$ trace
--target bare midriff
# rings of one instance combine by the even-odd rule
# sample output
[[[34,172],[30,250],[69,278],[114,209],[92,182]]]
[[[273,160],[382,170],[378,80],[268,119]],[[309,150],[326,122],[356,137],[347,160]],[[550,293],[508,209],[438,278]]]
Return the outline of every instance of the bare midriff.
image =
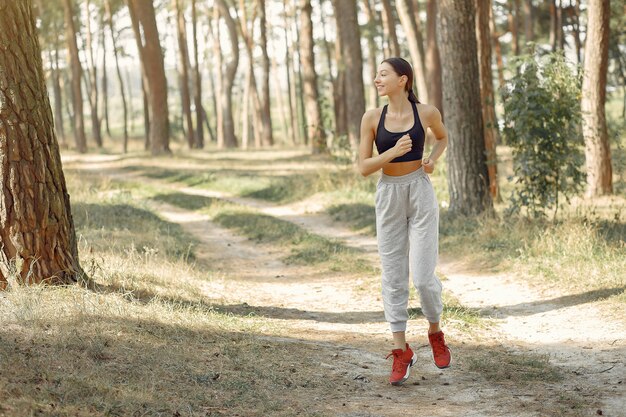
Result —
[[[420,168],[421,166],[421,160],[414,160],[416,161],[411,161],[390,163],[386,163],[383,167],[383,173],[387,175],[394,176],[400,176],[408,174]]]

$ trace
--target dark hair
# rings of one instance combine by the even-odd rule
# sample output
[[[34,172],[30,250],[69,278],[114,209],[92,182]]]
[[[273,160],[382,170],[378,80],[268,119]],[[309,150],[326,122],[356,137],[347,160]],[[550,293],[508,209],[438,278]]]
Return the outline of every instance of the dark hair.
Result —
[[[396,73],[400,76],[405,75],[407,76],[407,82],[404,90],[409,92],[408,97],[409,101],[416,103],[420,103],[419,102],[413,88],[414,73],[410,63],[404,59],[400,57],[392,57],[386,59],[381,62],[383,63],[387,63],[391,65]]]

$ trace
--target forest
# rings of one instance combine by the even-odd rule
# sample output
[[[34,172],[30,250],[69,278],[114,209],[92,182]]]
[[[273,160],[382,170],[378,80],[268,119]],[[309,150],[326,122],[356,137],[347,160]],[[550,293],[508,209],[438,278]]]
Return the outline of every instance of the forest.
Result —
[[[626,404],[626,316],[626,23],[625,0],[0,0],[0,338],[0,416],[60,415],[291,416],[398,416],[418,410],[425,416],[466,416],[621,415]],[[419,288],[410,287],[407,333],[417,356],[411,379],[400,389],[388,385],[390,361],[384,357],[394,344],[385,317],[375,201],[381,175],[361,175],[358,168],[364,113],[389,103],[374,86],[380,64],[389,57],[403,57],[413,66],[413,90],[419,101],[438,109],[447,133],[447,147],[427,177],[437,202],[438,255],[435,273],[444,287],[441,323],[453,355],[451,368],[439,370],[432,363]],[[426,131],[424,157],[437,145],[434,133]]]

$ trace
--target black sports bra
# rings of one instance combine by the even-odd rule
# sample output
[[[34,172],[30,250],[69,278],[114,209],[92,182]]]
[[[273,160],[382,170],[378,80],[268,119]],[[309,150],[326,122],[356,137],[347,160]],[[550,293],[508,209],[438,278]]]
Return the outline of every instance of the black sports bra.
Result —
[[[425,138],[425,133],[418,114],[416,103],[411,102],[413,110],[414,124],[412,128],[406,131],[400,132],[390,132],[384,127],[384,123],[388,105],[384,106],[381,114],[376,133],[375,143],[379,154],[381,154],[394,146],[401,137],[408,133],[412,141],[412,149],[407,153],[390,161],[392,163],[418,160],[422,160]]]

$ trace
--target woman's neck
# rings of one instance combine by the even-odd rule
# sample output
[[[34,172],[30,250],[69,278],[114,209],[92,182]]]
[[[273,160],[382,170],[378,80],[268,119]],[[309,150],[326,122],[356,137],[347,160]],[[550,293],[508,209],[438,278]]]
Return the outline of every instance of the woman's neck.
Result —
[[[399,91],[396,93],[388,95],[388,102],[389,100],[388,109],[388,113],[391,113],[395,115],[401,115],[407,112],[407,110],[411,108],[411,104],[405,91]]]

